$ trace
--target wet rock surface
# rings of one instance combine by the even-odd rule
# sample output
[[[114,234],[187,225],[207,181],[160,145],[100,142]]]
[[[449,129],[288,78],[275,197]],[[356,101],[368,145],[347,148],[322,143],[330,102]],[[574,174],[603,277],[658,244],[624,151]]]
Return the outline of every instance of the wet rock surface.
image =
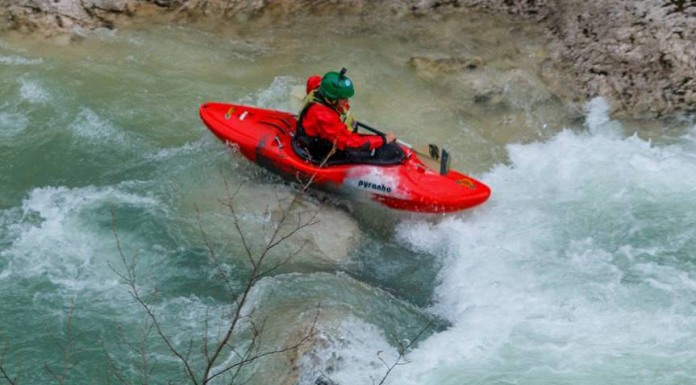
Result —
[[[696,110],[696,18],[696,1],[680,1],[653,0],[637,2],[560,2],[555,14],[551,18],[551,29],[558,38],[565,60],[571,63],[575,74],[587,97],[598,95],[607,97],[618,110],[630,113],[660,115],[682,110]]]
[[[254,259],[266,254],[266,266],[278,264],[283,272],[305,271],[310,266],[331,270],[346,262],[359,244],[362,236],[358,223],[344,210],[324,204],[309,194],[304,194],[281,184],[255,186],[243,184],[225,187],[211,180],[220,176],[209,177],[210,182],[202,182],[182,198],[181,210],[194,220],[196,228],[202,225],[207,228],[215,229],[204,235],[192,233],[190,237],[208,239],[211,257],[225,248],[227,244],[232,244],[239,253],[223,254],[225,260],[247,262],[248,256],[243,250],[247,249]],[[239,224],[242,231],[237,231],[234,222]],[[279,239],[284,240],[274,246]]]
[[[548,48],[558,52],[559,64],[568,67],[568,77],[563,88],[571,90],[564,97],[581,101],[600,96],[608,98],[617,114],[657,116],[679,112],[696,112],[696,0],[601,1],[543,0],[537,1],[503,0],[422,0],[371,2],[364,0],[331,1],[207,0],[1,0],[0,5],[0,30],[14,30],[43,37],[61,34],[75,35],[80,29],[113,28],[137,18],[148,18],[171,21],[196,20],[203,18],[220,18],[241,21],[267,17],[270,24],[274,18],[311,14],[338,14],[369,15],[376,13],[398,18],[419,17],[438,17],[455,12],[482,11],[503,16],[534,21],[544,26],[552,38]],[[459,72],[465,73],[481,65],[476,57],[427,59],[414,57],[409,64],[436,77],[439,72],[448,73]]]

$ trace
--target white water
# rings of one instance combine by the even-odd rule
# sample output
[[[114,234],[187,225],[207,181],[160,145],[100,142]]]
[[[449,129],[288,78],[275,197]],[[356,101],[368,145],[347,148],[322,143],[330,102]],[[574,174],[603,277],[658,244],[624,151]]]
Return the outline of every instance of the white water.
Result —
[[[219,199],[226,193],[219,180],[252,184],[246,206],[261,207],[275,195],[267,174],[224,149],[196,118],[199,102],[217,99],[297,112],[292,92],[308,75],[345,64],[343,53],[352,52],[348,64],[360,89],[354,106],[361,117],[395,127],[410,141],[447,143],[462,169],[493,187],[492,199],[481,207],[437,222],[407,220],[387,232],[372,225],[372,212],[362,213],[362,239],[343,264],[311,264],[266,280],[255,289],[253,303],[276,324],[268,339],[289,337],[321,303],[322,315],[318,327],[328,344],[318,345],[302,362],[301,383],[310,385],[322,371],[340,385],[377,383],[397,354],[396,340],[415,335],[427,311],[449,322],[418,344],[388,378],[388,384],[686,384],[695,383],[694,241],[696,237],[696,127],[675,137],[660,128],[651,133],[655,144],[632,134],[637,129],[609,118],[607,104],[598,98],[587,105],[586,127],[537,126],[536,105],[515,92],[505,94],[513,111],[472,104],[471,96],[488,88],[469,89],[454,76],[444,77],[451,89],[426,79],[405,64],[413,54],[465,55],[485,51],[481,47],[451,52],[449,42],[434,47],[432,38],[417,42],[412,28],[376,39],[358,22],[357,32],[331,35],[319,45],[304,45],[307,29],[280,35],[223,36],[177,27],[97,34],[70,48],[36,44],[39,49],[15,49],[0,41],[0,95],[0,136],[2,142],[0,234],[0,289],[7,295],[0,310],[0,336],[8,341],[7,367],[30,383],[47,383],[47,374],[33,369],[62,360],[51,336],[63,327],[68,303],[75,301],[82,347],[89,352],[83,372],[104,364],[101,338],[122,366],[136,372],[128,343],[137,339],[144,315],[109,265],[119,262],[110,220],[113,208],[126,255],[139,255],[143,288],[162,290],[156,308],[168,332],[179,344],[206,331],[202,313],[219,320],[231,302],[215,275],[201,240],[196,216],[200,208],[206,232],[227,241],[231,221],[220,213]],[[151,348],[161,369],[157,378],[164,384],[181,367],[155,340]],[[414,30],[442,37],[461,24],[456,20],[427,23]],[[492,66],[467,76],[493,80],[519,73],[518,68]],[[501,50],[503,59],[512,52],[537,52],[524,42]],[[239,258],[238,244],[226,241],[219,252]],[[104,382],[80,371],[74,383]],[[288,372],[286,359],[274,361],[279,373]],[[549,101],[550,117],[566,114]],[[265,212],[249,219],[268,224]],[[474,32],[460,34],[466,47]]]
[[[696,358],[696,309],[693,300],[696,290],[696,278],[693,268],[696,238],[696,161],[691,134],[674,146],[655,146],[634,136],[620,137],[620,124],[608,118],[602,100],[590,102],[587,132],[564,131],[547,142],[508,146],[510,165],[500,165],[482,177],[495,191],[490,202],[474,212],[454,217],[435,225],[422,222],[401,223],[397,239],[444,260],[431,311],[449,320],[453,326],[424,340],[407,358],[411,363],[394,371],[387,380],[389,384],[561,383],[624,384],[696,383],[696,371],[691,364]],[[340,383],[370,383],[370,378],[381,378],[386,368],[377,362],[371,367],[364,365],[365,357],[374,357],[385,338],[375,332],[359,351],[345,350],[347,365],[331,378]]]

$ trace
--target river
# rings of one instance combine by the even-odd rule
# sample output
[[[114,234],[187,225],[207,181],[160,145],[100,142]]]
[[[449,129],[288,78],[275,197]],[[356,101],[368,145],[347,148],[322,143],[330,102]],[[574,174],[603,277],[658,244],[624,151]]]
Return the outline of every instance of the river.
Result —
[[[507,24],[475,15],[423,17],[391,25],[388,19],[311,17],[279,23],[231,22],[227,25],[134,25],[127,29],[84,32],[75,42],[8,35],[0,37],[0,352],[1,367],[21,384],[71,383],[187,383],[181,366],[148,326],[147,318],[118,274],[124,272],[114,230],[127,258],[137,255],[138,285],[152,300],[165,333],[180,347],[216,336],[215,320],[224,324],[232,302],[209,251],[223,256],[234,289],[243,279],[245,257],[228,211],[222,204],[231,185],[243,189],[236,199],[251,245],[262,244],[274,222],[266,207],[296,189],[246,161],[214,138],[198,118],[197,107],[205,101],[237,102],[290,111],[299,110],[298,94],[308,76],[346,67],[355,84],[354,114],[413,143],[442,143],[453,155],[453,167],[487,183],[494,193],[487,204],[469,211],[437,218],[402,215],[309,195],[306,205],[324,213],[314,232],[324,245],[257,283],[251,301],[267,319],[264,339],[284,341],[301,334],[319,307],[316,342],[297,363],[282,355],[261,360],[242,375],[252,384],[285,383],[314,384],[318,377],[343,385],[378,383],[398,357],[400,343],[407,343],[429,326],[387,378],[386,384],[687,384],[696,382],[696,142],[696,124],[692,116],[645,122],[611,120],[606,102],[597,98],[581,108],[569,108],[541,82],[540,68],[553,59],[535,26]],[[461,58],[477,65],[453,70],[451,61],[414,65],[412,57]],[[348,241],[340,230],[351,226],[358,230]],[[332,259],[321,258],[328,249],[340,255]]]

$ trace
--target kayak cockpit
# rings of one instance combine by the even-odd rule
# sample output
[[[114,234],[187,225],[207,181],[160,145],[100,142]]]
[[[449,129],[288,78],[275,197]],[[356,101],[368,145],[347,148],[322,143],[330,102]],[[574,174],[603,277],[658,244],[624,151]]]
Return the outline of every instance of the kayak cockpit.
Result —
[[[364,164],[384,166],[402,164],[407,157],[404,149],[395,143],[388,144],[372,151],[364,150],[336,150],[331,142],[318,138],[295,134],[292,140],[292,146],[296,155],[303,159],[311,162],[315,164],[338,165],[353,164]]]

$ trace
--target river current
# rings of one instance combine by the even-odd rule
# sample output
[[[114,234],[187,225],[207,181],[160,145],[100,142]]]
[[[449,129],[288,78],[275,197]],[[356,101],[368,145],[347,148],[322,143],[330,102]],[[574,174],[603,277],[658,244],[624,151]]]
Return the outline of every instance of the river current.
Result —
[[[399,347],[430,325],[386,379],[386,384],[696,384],[696,123],[689,117],[640,123],[610,119],[608,103],[599,98],[578,109],[565,107],[537,76],[548,56],[534,27],[503,24],[474,15],[417,19],[385,26],[388,20],[313,18],[277,25],[248,22],[222,26],[154,26],[86,32],[75,42],[29,39],[13,35],[0,36],[0,348],[2,368],[20,384],[95,384],[119,374],[128,383],[186,383],[182,367],[147,326],[145,315],[118,274],[122,269],[114,228],[126,256],[138,255],[138,281],[145,292],[156,292],[155,308],[165,331],[179,347],[217,334],[211,325],[231,308],[231,301],[210,257],[210,246],[227,259],[224,265],[241,283],[245,258],[228,211],[221,203],[231,186],[242,186],[237,199],[251,244],[262,243],[274,220],[265,207],[296,189],[245,160],[216,140],[198,119],[197,106],[206,101],[237,102],[296,112],[306,76],[346,67],[357,87],[352,109],[361,118],[414,143],[440,142],[453,154],[453,167],[487,183],[494,193],[487,204],[469,211],[437,218],[400,215],[309,195],[306,204],[325,213],[313,233],[322,245],[257,284],[251,295],[258,314],[267,316],[265,339],[282,341],[300,335],[319,307],[318,340],[297,363],[282,355],[261,360],[244,376],[253,384],[287,383],[312,384],[320,377],[342,385],[378,383],[398,357]],[[413,65],[413,58],[463,58],[476,66],[451,69],[446,62]],[[347,241],[340,232],[352,226],[357,235]],[[321,258],[328,250],[338,255],[331,259]]]

